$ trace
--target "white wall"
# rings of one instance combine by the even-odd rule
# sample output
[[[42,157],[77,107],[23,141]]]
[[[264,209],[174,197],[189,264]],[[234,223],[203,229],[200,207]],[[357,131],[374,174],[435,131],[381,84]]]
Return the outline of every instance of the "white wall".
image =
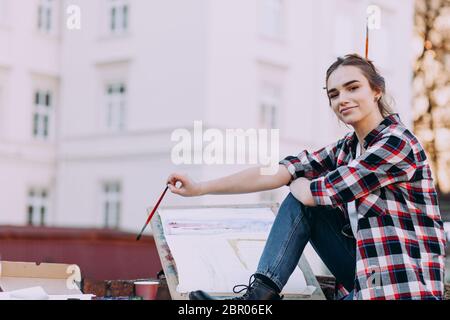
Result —
[[[104,21],[101,12],[104,2],[78,1],[83,13],[83,25],[80,31],[64,31],[62,66],[63,88],[62,135],[59,147],[58,168],[58,183],[57,224],[103,225],[100,186],[102,181],[117,180],[123,184],[123,210],[121,227],[135,231],[145,220],[145,208],[154,204],[164,187],[165,180],[170,172],[177,169],[170,163],[171,131],[180,126],[190,128],[196,119],[201,119],[205,105],[205,57],[206,53],[205,22],[206,1],[187,2],[171,1],[158,2],[150,1],[132,1],[130,8],[130,27],[127,37],[113,37],[102,31],[101,27],[93,22]],[[123,78],[126,82],[128,94],[126,130],[118,133],[110,133],[102,131],[102,96],[107,79]],[[171,203],[181,202],[182,198],[172,199]],[[189,172],[196,172],[200,168],[189,168]],[[201,200],[192,199],[193,204]],[[74,50],[80,54],[74,55]]]
[[[263,36],[260,26],[261,1],[253,0],[130,1],[130,29],[124,36],[112,37],[107,32],[106,0],[64,0],[59,9],[59,30],[51,35],[42,35],[35,31],[37,1],[33,0],[27,7],[16,1],[8,1],[9,24],[0,24],[0,170],[14,181],[0,185],[1,191],[14,201],[0,203],[1,222],[20,224],[25,221],[25,199],[27,190],[31,185],[40,184],[53,188],[51,225],[103,226],[100,191],[101,181],[120,180],[123,187],[123,211],[120,228],[135,231],[141,227],[145,216],[145,207],[153,205],[162,191],[166,177],[173,171],[186,172],[199,181],[215,178],[249,167],[244,165],[205,166],[193,165],[178,167],[170,163],[170,151],[174,144],[170,139],[172,131],[178,127],[192,130],[194,120],[202,120],[205,127],[226,128],[252,128],[257,127],[262,84],[269,81],[282,89],[279,127],[281,136],[280,157],[297,153],[305,148],[317,149],[340,138],[348,129],[339,125],[331,111],[324,91],[325,71],[338,55],[352,51],[363,54],[365,22],[364,15],[369,1],[349,0],[285,1],[285,32],[280,39]],[[387,83],[397,102],[397,108],[406,124],[411,125],[410,53],[409,46],[412,29],[413,3],[407,0],[393,2],[378,0],[377,4],[389,13],[382,25],[389,29],[388,50],[377,54],[389,58],[379,63],[386,75]],[[57,92],[56,137],[53,143],[40,143],[32,141],[30,132],[32,97],[36,83],[45,83]],[[104,130],[104,89],[108,80],[125,80],[127,87],[126,127],[123,132],[111,133]],[[180,198],[169,193],[162,205],[206,203],[249,203],[261,201],[261,195],[208,196],[199,198]],[[82,12],[82,30],[68,30],[65,26],[65,9],[68,4],[80,5]],[[372,46],[382,43],[384,32],[373,37]],[[275,198],[281,202],[289,189],[281,188]],[[348,21],[351,30],[346,33],[347,27],[334,23],[338,16],[341,21]]]
[[[59,72],[59,51],[60,47],[58,33],[50,35],[42,35],[36,29],[36,23],[37,1],[28,1],[25,7],[21,1],[3,1],[6,14],[0,25],[0,114],[0,168],[2,201],[0,201],[0,224],[26,224],[26,201],[29,188],[36,187],[44,187],[49,189],[50,207],[54,206],[55,160],[55,146],[53,141],[46,142],[36,141],[32,136],[32,116],[34,96],[34,90],[41,87],[48,88],[55,92],[54,99],[54,107],[58,110]],[[48,217],[47,221],[51,221],[53,217]]]

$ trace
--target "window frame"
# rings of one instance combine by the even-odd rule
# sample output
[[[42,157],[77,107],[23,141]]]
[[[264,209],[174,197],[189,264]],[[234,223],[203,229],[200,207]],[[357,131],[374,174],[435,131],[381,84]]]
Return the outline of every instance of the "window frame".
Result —
[[[279,127],[281,104],[282,106],[282,86],[270,83],[263,83],[261,90],[261,93],[259,101],[258,109],[259,117],[258,115],[259,122],[259,126],[263,128],[270,129],[274,129]]]
[[[106,83],[105,88],[104,118],[104,122],[106,130],[110,132],[120,132],[125,130],[126,126],[126,113],[128,101],[127,90],[127,85],[125,81],[111,81]]]
[[[116,36],[121,35],[127,34],[129,32],[130,24],[130,4],[129,0],[107,0],[107,28],[108,34]]]
[[[52,34],[55,30],[55,10],[56,12],[55,6],[56,4],[54,0],[39,0],[37,11],[37,21],[36,26],[38,31],[47,34]]]
[[[48,188],[43,187],[39,188],[32,187],[28,189],[27,200],[26,213],[27,225],[32,226],[46,226],[46,218],[49,214],[49,203],[50,205]]]
[[[114,180],[115,181],[107,181],[102,183],[102,204],[101,208],[103,216],[103,228],[108,229],[119,229],[120,227],[122,208],[122,183],[118,181]]]
[[[280,40],[285,37],[286,27],[286,0],[262,0],[261,14],[260,21],[260,32],[263,36],[271,38]]]
[[[32,127],[32,135],[34,139],[46,141],[50,140],[52,136],[51,124],[53,120],[53,108],[52,104],[54,100],[54,95],[51,89],[46,90],[37,89],[34,91],[33,100]]]

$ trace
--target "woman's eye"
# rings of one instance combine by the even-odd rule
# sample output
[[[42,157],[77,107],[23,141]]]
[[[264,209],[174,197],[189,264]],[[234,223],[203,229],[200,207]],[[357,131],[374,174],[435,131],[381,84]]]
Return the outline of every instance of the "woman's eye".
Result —
[[[354,91],[360,87],[355,86],[357,87],[352,87],[351,86],[350,91]]]
[[[334,99],[337,98],[338,95],[333,95],[329,96],[330,99]]]

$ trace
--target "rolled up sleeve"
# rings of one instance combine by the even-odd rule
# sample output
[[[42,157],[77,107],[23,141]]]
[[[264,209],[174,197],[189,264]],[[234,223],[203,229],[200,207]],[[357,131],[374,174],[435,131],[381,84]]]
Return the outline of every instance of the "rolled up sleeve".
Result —
[[[308,179],[314,179],[331,171],[336,168],[336,154],[339,149],[339,145],[343,143],[343,139],[339,140],[339,141],[312,153],[305,150],[301,152],[296,156],[289,156],[280,161],[279,164],[285,166],[291,175],[291,179],[288,185],[294,180],[300,177],[304,177]]]
[[[341,166],[321,177],[311,180],[310,189],[316,204],[320,205],[335,206],[349,202],[368,194],[372,191],[390,184],[406,181],[408,181],[413,177],[417,166],[413,149],[410,143],[400,137],[393,135],[389,135],[382,138],[377,142],[371,146],[359,157],[352,161],[347,165]]]

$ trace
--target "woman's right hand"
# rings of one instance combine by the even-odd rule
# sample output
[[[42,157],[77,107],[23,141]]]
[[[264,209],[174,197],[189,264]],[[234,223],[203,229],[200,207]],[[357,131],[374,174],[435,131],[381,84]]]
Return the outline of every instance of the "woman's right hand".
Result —
[[[201,188],[200,183],[196,182],[187,175],[178,173],[172,173],[167,180],[167,184],[171,192],[185,197],[200,196],[201,194]],[[177,182],[180,182],[181,184],[178,188],[177,186]]]

